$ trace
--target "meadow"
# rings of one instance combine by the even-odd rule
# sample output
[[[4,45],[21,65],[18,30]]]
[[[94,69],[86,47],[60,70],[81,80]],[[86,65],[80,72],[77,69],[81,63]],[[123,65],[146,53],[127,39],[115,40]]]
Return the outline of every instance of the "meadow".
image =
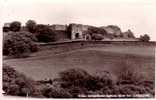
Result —
[[[93,75],[97,72],[108,71],[110,72],[116,77],[121,73],[124,71],[123,67],[129,67],[137,73],[141,74],[148,80],[154,80],[154,76],[155,62],[155,46],[151,46],[145,45],[147,46],[129,45],[130,46],[122,45],[108,45],[106,46],[88,47],[59,53],[55,53],[55,49],[52,49],[42,50],[36,53],[33,53],[30,57],[26,58],[10,59],[4,59],[3,62],[13,67],[18,71],[23,73],[28,77],[30,77],[35,80],[51,79],[56,78],[58,77],[58,73],[65,70],[72,68],[80,68],[85,70],[92,75]]]

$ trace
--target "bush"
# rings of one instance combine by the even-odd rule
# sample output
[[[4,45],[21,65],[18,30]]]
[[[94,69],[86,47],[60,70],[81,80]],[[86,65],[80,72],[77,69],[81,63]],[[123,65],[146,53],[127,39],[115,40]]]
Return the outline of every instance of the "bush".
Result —
[[[126,57],[127,60],[123,61],[125,62],[122,61],[118,63],[118,67],[119,65],[118,69],[115,70],[118,71],[117,78],[118,76],[118,83],[121,84],[137,84],[142,82],[146,79],[142,76],[144,75],[139,71],[138,70],[136,67],[136,66],[140,66],[134,62],[129,61]]]
[[[148,42],[150,39],[149,35],[145,34],[143,36],[141,35],[139,39],[139,40],[144,42]]]
[[[23,74],[19,73],[12,68],[6,65],[3,65],[3,89],[5,93],[5,94],[9,95],[22,96],[39,96],[37,97],[41,96],[40,92],[37,92],[39,91],[35,88],[34,83],[36,82],[24,76]]]
[[[101,87],[107,86],[105,87],[111,87],[117,83],[117,77],[116,77],[109,72],[107,71],[101,71],[103,72],[98,72],[94,75],[95,79],[99,80],[98,81],[101,85]]]
[[[70,69],[63,71],[59,73],[60,76],[63,81],[67,81],[71,82],[77,80],[82,80],[88,78],[90,76],[85,70],[78,68],[74,68],[76,69]]]
[[[32,52],[36,52],[38,49],[37,45],[35,44],[36,38],[33,36],[34,35],[28,32],[11,32],[9,33],[4,37],[3,44],[3,54],[6,55],[14,57],[23,57],[27,56]]]
[[[107,35],[107,33],[104,29],[96,27],[89,27],[87,33],[91,35],[96,34]]]
[[[61,87],[68,91],[70,92],[68,93],[71,93],[73,97],[78,97],[79,94],[85,94],[90,90],[96,89],[95,88],[96,80],[84,70],[79,68],[74,68],[76,69],[69,69],[59,73],[60,77],[60,78],[62,82],[59,83],[61,83]]]
[[[64,90],[64,89],[59,88],[46,85],[48,86],[45,87],[41,90],[43,95],[44,96],[48,98],[68,98],[73,96],[69,93],[69,92]]]
[[[37,25],[36,29],[37,35],[36,36],[39,42],[52,42],[56,41],[56,38],[54,33],[52,29],[49,28],[49,26],[40,24],[38,25]]]
[[[88,94],[93,95],[129,95],[134,96],[137,94],[148,94],[152,97],[153,97],[155,93],[154,88],[154,81],[141,81],[141,83],[137,84],[133,83],[123,84],[117,84],[116,79],[109,72],[105,71],[98,73],[96,73],[94,77],[90,75],[85,71],[83,70],[78,68],[74,69],[69,69],[64,71],[60,73],[60,78],[59,78],[52,80],[45,80],[37,81],[37,82],[30,79],[19,73],[12,68],[6,65],[3,65],[3,90],[4,90],[6,94],[10,95],[23,96],[41,97],[54,98],[64,98],[79,97],[79,95],[85,95],[87,96]]]
[[[100,40],[104,39],[104,36],[100,34],[93,34],[92,37],[93,40]]]
[[[125,94],[125,95],[129,94],[130,95],[143,94],[147,94],[148,93],[146,89],[145,88],[145,87],[137,85],[131,84],[129,85],[123,85],[119,86],[119,90],[120,94]]]
[[[81,69],[77,68],[75,69],[69,69],[64,71],[60,73],[60,77],[62,81],[61,83],[60,81],[60,83],[62,87],[63,88],[70,92],[73,96],[73,97],[77,97],[80,94],[84,94],[84,95],[89,93],[89,91],[96,91],[101,89],[105,87],[112,88],[115,83],[116,79],[115,81],[110,74],[111,73],[98,73],[94,75],[96,76],[92,76],[85,71]]]
[[[73,86],[68,89],[66,89],[68,92],[69,90],[69,92],[72,96],[72,97],[76,98],[80,96],[78,95],[87,95],[88,94],[88,90],[86,88],[77,86]]]
[[[75,68],[77,69],[69,69],[59,73],[60,77],[63,82],[62,83],[62,87],[67,88],[68,88],[73,85],[75,86],[84,87],[85,87],[85,83],[87,79],[91,77],[87,72],[79,68]]]

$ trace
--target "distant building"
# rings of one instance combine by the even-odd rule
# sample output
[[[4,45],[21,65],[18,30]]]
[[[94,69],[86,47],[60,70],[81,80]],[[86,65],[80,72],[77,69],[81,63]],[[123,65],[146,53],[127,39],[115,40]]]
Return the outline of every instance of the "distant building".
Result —
[[[69,28],[71,37],[72,40],[77,39],[86,40],[86,39],[88,35],[87,33],[86,35],[86,31],[87,31],[89,26],[88,25],[76,24],[72,23],[74,24],[69,24]]]

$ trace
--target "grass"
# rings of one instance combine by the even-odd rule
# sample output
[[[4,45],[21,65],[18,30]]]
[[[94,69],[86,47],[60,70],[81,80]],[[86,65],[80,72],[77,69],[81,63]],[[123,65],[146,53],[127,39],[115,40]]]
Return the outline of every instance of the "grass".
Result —
[[[31,57],[27,58],[19,59],[7,59],[3,62],[12,66],[17,70],[20,72],[22,72],[27,76],[32,78],[36,80],[39,80],[47,78],[53,78],[57,77],[58,73],[64,70],[72,68],[81,68],[85,70],[91,74],[93,74],[97,72],[101,72],[105,70],[110,72],[116,76],[120,73],[121,63],[122,62],[128,61],[130,65],[130,67],[134,67],[137,72],[138,73],[142,73],[146,79],[150,80],[154,80],[154,71],[155,61],[154,57],[155,53],[154,47],[150,46],[145,46],[147,47],[141,46],[108,46],[104,47],[90,47],[77,50],[75,50],[67,52],[57,53],[57,51],[53,50],[49,50],[41,51],[37,53],[34,53]]]

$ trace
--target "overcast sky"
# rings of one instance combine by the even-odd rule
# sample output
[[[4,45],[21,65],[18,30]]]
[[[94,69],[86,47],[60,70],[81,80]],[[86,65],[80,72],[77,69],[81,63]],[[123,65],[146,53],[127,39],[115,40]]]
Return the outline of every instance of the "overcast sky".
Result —
[[[134,32],[137,37],[141,34],[148,34],[151,36],[152,40],[156,40],[156,32],[155,34],[156,26],[156,0],[1,0],[0,3],[0,12],[2,12],[0,16],[3,22],[19,21],[24,25],[26,21],[30,19],[34,20],[38,23],[49,24],[61,24],[78,23],[92,25],[98,26],[117,25],[121,28],[122,31],[126,31],[126,30],[130,29]]]

